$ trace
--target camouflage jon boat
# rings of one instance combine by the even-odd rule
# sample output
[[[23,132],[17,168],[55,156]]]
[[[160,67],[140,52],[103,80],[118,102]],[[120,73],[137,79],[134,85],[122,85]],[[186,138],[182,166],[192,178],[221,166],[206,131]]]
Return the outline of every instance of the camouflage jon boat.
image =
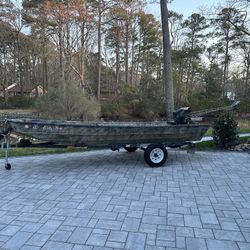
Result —
[[[175,147],[183,145],[191,141],[195,141],[200,140],[209,127],[207,125],[193,124],[180,124],[178,125],[165,122],[87,122],[67,121],[45,120],[23,119],[10,119],[6,121],[15,133],[38,139],[44,141],[66,145],[97,146],[104,146],[125,145],[129,144],[136,145],[140,144],[161,143],[169,147]]]
[[[7,119],[7,124],[9,128],[9,131],[22,135],[57,144],[86,146],[91,147],[96,146],[109,147],[114,150],[124,147],[129,152],[133,152],[140,148],[144,150],[144,158],[147,164],[153,167],[158,167],[163,165],[167,158],[167,152],[166,147],[178,147],[190,143],[190,142],[200,140],[209,127],[208,125],[196,124],[179,124],[163,122],[88,122],[66,121],[48,120],[26,119]]]
[[[19,134],[45,141],[67,145],[96,146],[121,146],[159,143],[169,147],[177,147],[188,143],[188,142],[200,140],[207,130],[209,126],[207,125],[192,123],[192,119],[199,116],[224,110],[231,110],[238,106],[239,101],[236,101],[229,106],[212,109],[209,109],[197,112],[192,112],[190,107],[181,108],[173,113],[174,121],[170,123],[164,122],[89,122],[67,121],[52,120],[30,119],[11,119],[7,118],[7,123],[10,129]]]

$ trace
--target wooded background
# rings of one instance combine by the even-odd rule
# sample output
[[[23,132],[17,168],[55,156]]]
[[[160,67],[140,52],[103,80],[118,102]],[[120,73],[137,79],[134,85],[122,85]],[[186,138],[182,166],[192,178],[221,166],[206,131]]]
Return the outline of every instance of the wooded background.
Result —
[[[100,115],[105,119],[121,120],[126,119],[156,119],[164,117],[163,50],[161,24],[155,16],[145,11],[146,1],[140,0],[49,0],[23,0],[21,4],[7,0],[0,0],[0,84],[2,96],[0,102],[1,108],[26,107],[34,106],[54,118],[75,119],[94,119]],[[190,106],[195,110],[223,105],[235,99],[241,100],[241,113],[250,113],[250,49],[249,12],[250,0],[228,0],[222,5],[193,14],[185,19],[182,14],[170,11],[169,18],[172,52],[172,61],[175,107]],[[24,88],[31,86],[42,86],[45,94],[38,98],[30,98],[24,95]],[[20,96],[10,97],[6,88],[14,83],[19,83],[21,91]]]

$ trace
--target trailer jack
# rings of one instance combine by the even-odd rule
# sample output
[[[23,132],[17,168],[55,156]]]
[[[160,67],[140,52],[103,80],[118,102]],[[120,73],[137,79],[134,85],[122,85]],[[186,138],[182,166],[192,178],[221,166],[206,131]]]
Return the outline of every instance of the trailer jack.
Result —
[[[10,143],[9,145],[8,135],[4,134],[2,134],[2,135],[4,139],[4,142],[3,140],[1,147],[2,145],[2,150],[4,150],[5,156],[5,166],[6,170],[10,170],[11,168],[11,164],[9,162],[8,151],[9,147]]]

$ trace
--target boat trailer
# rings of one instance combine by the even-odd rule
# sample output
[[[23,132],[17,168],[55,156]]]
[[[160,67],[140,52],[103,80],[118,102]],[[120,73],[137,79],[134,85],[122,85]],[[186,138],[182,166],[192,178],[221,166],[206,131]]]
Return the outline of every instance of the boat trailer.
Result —
[[[179,109],[173,113],[174,121],[170,122],[82,122],[66,121],[46,120],[24,119],[7,119],[6,122],[8,126],[1,134],[2,143],[2,147],[5,157],[5,168],[10,171],[11,165],[9,162],[8,151],[10,146],[9,137],[11,132],[37,139],[41,141],[48,141],[50,146],[55,148],[59,145],[73,145],[83,147],[110,148],[114,151],[123,148],[130,153],[134,152],[138,149],[144,150],[144,159],[147,164],[152,167],[160,167],[166,162],[168,155],[166,147],[175,148],[187,145],[193,147],[193,141],[199,141],[210,126],[202,124],[193,124],[192,119],[205,114],[217,112],[223,110],[232,110],[240,103],[235,101],[232,105],[225,107],[205,110],[197,112],[191,112],[191,108],[188,107]],[[41,147],[48,147],[48,144],[41,143]],[[30,144],[25,147],[32,147],[31,142]]]

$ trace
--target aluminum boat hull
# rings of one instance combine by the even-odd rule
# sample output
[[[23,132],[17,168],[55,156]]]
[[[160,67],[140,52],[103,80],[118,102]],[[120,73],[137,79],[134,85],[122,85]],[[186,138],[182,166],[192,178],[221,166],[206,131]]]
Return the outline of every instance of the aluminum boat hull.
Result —
[[[143,144],[160,143],[170,147],[180,146],[192,141],[199,141],[206,132],[209,126],[201,124],[188,124],[178,125],[165,122],[85,122],[71,121],[49,120],[21,119],[8,119],[7,124],[15,133],[32,138],[35,138],[39,140],[58,144],[67,145],[99,146],[122,145],[130,145]]]

